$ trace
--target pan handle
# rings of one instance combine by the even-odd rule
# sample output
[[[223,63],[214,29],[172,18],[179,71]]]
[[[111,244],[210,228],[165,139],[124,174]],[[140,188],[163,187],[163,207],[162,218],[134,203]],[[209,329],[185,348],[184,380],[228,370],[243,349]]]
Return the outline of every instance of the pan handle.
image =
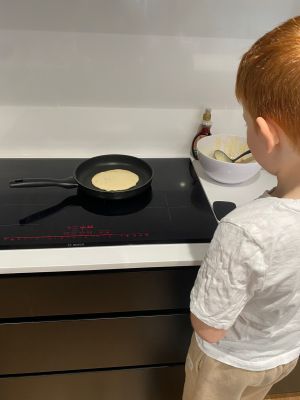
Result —
[[[9,182],[9,183],[10,188],[14,188],[35,187],[43,187],[56,186],[66,188],[74,188],[78,187],[78,184],[74,178],[75,177],[69,177],[61,179],[35,178],[22,178],[13,180]]]

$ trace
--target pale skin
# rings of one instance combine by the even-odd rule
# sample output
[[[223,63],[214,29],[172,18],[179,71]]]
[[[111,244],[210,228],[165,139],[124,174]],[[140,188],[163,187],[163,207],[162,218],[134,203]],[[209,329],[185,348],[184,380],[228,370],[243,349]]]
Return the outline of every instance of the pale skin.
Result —
[[[300,199],[300,150],[295,149],[282,128],[274,121],[270,118],[257,117],[256,120],[252,118],[244,107],[244,117],[247,127],[247,143],[254,157],[262,166],[266,170],[277,177],[277,185],[271,193],[272,196],[281,198]],[[211,343],[215,343],[221,340],[226,334],[226,330],[213,328],[203,322],[191,313],[191,321],[194,331],[207,342]]]
[[[300,199],[300,177],[299,173],[300,163],[300,150],[295,149],[282,128],[270,118],[257,117],[254,121],[246,110],[244,110],[244,116],[247,126],[247,139],[249,147],[257,161],[269,172],[277,177],[277,185],[272,193],[272,196],[281,198]]]

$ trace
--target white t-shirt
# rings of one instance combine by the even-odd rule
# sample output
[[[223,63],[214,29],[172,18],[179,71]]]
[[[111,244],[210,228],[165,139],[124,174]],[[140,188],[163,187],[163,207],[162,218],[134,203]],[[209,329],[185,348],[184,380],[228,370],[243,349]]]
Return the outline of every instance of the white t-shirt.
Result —
[[[194,315],[208,325],[220,329],[228,330],[225,337],[217,343],[211,344],[196,335],[199,347],[209,356],[222,362],[236,367],[255,371],[266,370],[296,359],[300,353],[300,200],[271,197],[266,193],[266,197],[262,197],[236,209],[221,220],[209,248],[192,289],[190,309]]]

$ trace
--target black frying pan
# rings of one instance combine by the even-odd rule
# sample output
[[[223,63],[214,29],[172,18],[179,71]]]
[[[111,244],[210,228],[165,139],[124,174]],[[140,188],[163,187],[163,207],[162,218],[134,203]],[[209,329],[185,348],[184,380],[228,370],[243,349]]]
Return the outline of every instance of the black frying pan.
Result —
[[[79,192],[95,197],[106,199],[123,199],[132,197],[140,194],[146,190],[151,184],[153,173],[151,167],[144,161],[138,158],[126,155],[120,155],[111,154],[91,158],[79,164],[74,173],[73,176],[62,179],[41,179],[37,178],[29,179],[16,179],[10,182],[10,187],[13,188],[36,187],[57,186],[65,188],[78,188]],[[112,169],[125,169],[137,174],[139,176],[139,180],[136,186],[126,190],[114,191],[107,191],[99,189],[92,185],[92,177],[97,173],[106,171]]]

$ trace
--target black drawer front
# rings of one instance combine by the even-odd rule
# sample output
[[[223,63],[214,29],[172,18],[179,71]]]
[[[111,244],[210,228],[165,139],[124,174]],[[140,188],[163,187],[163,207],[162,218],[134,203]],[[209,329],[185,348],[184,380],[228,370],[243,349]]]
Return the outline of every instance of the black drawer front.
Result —
[[[0,374],[32,373],[37,372],[74,370],[162,364],[184,362],[191,335],[191,330],[189,320],[189,315],[161,315],[157,316],[85,320],[62,321],[48,322],[12,324],[0,324]]]
[[[4,378],[0,379],[0,398],[8,400],[51,400],[62,399],[66,400],[70,399],[75,400],[118,400],[122,399],[139,400],[181,400],[184,377],[184,366],[175,366],[173,367],[146,368],[123,370],[79,373],[71,374],[41,376],[14,378]]]
[[[121,312],[127,312],[145,310],[180,309],[189,307],[189,295],[197,273],[198,267],[183,267],[159,269],[115,271],[108,271],[73,273],[4,276],[0,277],[0,318],[29,317],[41,316],[83,314]]]

